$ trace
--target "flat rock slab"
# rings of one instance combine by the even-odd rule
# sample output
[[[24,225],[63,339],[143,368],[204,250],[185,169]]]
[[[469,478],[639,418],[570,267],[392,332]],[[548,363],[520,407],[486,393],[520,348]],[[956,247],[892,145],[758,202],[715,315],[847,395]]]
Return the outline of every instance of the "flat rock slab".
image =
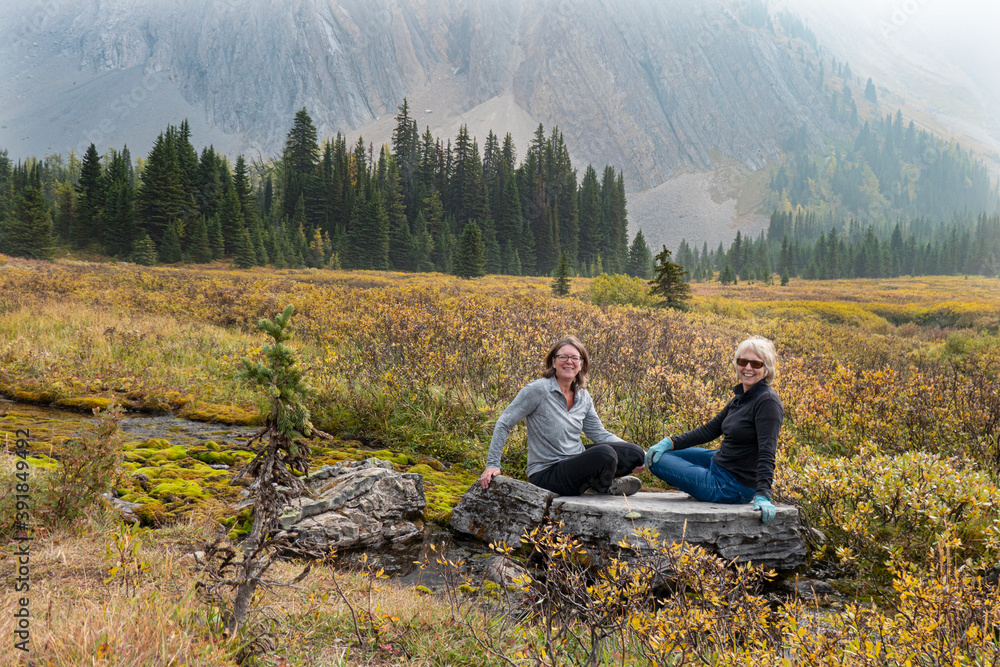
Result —
[[[782,570],[793,569],[804,563],[807,551],[798,512],[793,506],[777,505],[775,518],[767,525],[761,524],[759,512],[754,511],[751,504],[731,505],[698,502],[683,492],[641,492],[629,497],[600,495],[558,496],[527,483],[504,477],[497,477],[486,492],[475,483],[452,513],[452,528],[486,541],[505,540],[509,546],[520,546],[520,534],[539,525],[546,519],[563,523],[566,531],[597,551],[612,552],[622,538],[638,545],[636,529],[653,528],[666,542],[685,542],[703,547],[727,561],[746,562]]]

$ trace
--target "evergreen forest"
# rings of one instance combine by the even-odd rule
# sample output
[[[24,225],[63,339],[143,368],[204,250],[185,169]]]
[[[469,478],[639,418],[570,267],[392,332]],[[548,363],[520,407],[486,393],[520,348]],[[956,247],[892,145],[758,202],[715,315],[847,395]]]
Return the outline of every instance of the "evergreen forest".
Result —
[[[144,264],[204,263],[226,258],[241,269],[259,265],[443,272],[470,278],[486,274],[551,275],[563,254],[576,274],[625,273],[648,278],[652,256],[640,232],[628,243],[625,189],[622,173],[607,165],[600,173],[589,164],[580,182],[558,127],[547,134],[540,124],[521,163],[509,132],[502,140],[491,130],[482,149],[463,125],[454,141],[420,133],[405,98],[398,110],[391,143],[378,149],[360,139],[350,147],[342,134],[321,143],[306,108],[296,113],[280,158],[250,161],[239,155],[233,164],[211,146],[195,150],[187,120],[160,133],[147,157],[133,160],[127,147],[100,155],[92,144],[82,157],[53,155],[12,164],[5,151],[0,151],[0,252],[29,258],[50,259],[60,248]]]
[[[767,200],[774,206],[767,230],[754,239],[739,232],[728,247],[693,246],[683,239],[676,252],[676,262],[688,269],[688,279],[733,282],[743,279],[770,282],[777,273],[784,282],[793,277],[812,279],[867,278],[928,275],[970,275],[997,276],[1000,272],[1000,193],[986,166],[971,152],[917,128],[898,113],[862,123],[849,147],[834,145],[827,158],[808,151],[804,131],[788,145],[787,159],[772,171]]]

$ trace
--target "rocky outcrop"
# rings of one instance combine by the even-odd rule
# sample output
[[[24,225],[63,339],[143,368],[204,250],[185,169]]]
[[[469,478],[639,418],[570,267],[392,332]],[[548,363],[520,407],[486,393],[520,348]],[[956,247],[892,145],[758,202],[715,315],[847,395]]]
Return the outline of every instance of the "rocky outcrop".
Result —
[[[783,570],[795,569],[805,561],[806,547],[797,510],[792,506],[778,505],[775,517],[769,525],[763,525],[751,505],[727,505],[697,502],[682,492],[641,492],[627,498],[602,495],[557,496],[527,483],[500,476],[484,491],[476,483],[469,489],[452,514],[452,529],[488,541],[504,540],[509,546],[520,546],[519,535],[548,519],[562,523],[566,531],[599,552],[612,552],[620,540],[633,537],[638,528],[654,528],[663,540],[699,545],[727,561],[747,562]]]
[[[422,476],[414,473],[397,473],[390,462],[374,458],[344,466],[324,466],[304,479],[309,493],[285,508],[279,523],[281,529],[297,534],[292,547],[306,551],[346,550],[381,546],[408,541],[422,535],[422,514],[426,505]]]

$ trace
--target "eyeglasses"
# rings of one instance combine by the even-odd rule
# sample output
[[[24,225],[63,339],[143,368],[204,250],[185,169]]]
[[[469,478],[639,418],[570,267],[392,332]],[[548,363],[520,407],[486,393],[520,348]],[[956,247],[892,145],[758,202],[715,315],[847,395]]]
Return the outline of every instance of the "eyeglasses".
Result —
[[[553,358],[559,361],[564,361],[581,362],[582,360],[582,356],[572,355],[557,354]]]
[[[758,360],[751,360],[742,358],[738,358],[736,361],[736,365],[741,368],[745,367],[749,364],[754,370],[759,369],[763,367],[764,363]]]

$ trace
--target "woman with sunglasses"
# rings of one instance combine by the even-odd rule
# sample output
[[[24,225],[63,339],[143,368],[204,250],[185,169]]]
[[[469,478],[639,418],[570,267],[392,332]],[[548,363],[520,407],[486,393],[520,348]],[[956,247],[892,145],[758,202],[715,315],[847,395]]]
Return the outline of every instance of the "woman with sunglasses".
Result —
[[[501,456],[509,431],[522,420],[526,420],[528,453],[527,466],[528,479],[532,484],[561,495],[579,495],[591,490],[597,493],[628,496],[639,490],[642,481],[627,474],[643,467],[644,451],[640,446],[626,442],[607,431],[595,411],[590,394],[586,389],[590,354],[575,336],[568,336],[554,343],[545,357],[543,377],[526,385],[503,412],[495,426],[485,468],[479,480],[483,489],[488,488],[493,478],[500,474]],[[581,441],[581,431],[595,444],[584,446]]]
[[[776,370],[776,353],[773,343],[766,338],[750,337],[738,345],[733,356],[733,365],[740,383],[734,387],[735,396],[716,416],[704,425],[677,436],[664,438],[646,452],[645,464],[653,474],[700,501],[733,504],[754,502],[754,510],[761,510],[761,520],[766,524],[774,517],[775,509],[770,497],[778,437],[783,420],[782,402],[770,384]],[[713,441],[721,435],[723,439],[718,451],[694,446]]]

